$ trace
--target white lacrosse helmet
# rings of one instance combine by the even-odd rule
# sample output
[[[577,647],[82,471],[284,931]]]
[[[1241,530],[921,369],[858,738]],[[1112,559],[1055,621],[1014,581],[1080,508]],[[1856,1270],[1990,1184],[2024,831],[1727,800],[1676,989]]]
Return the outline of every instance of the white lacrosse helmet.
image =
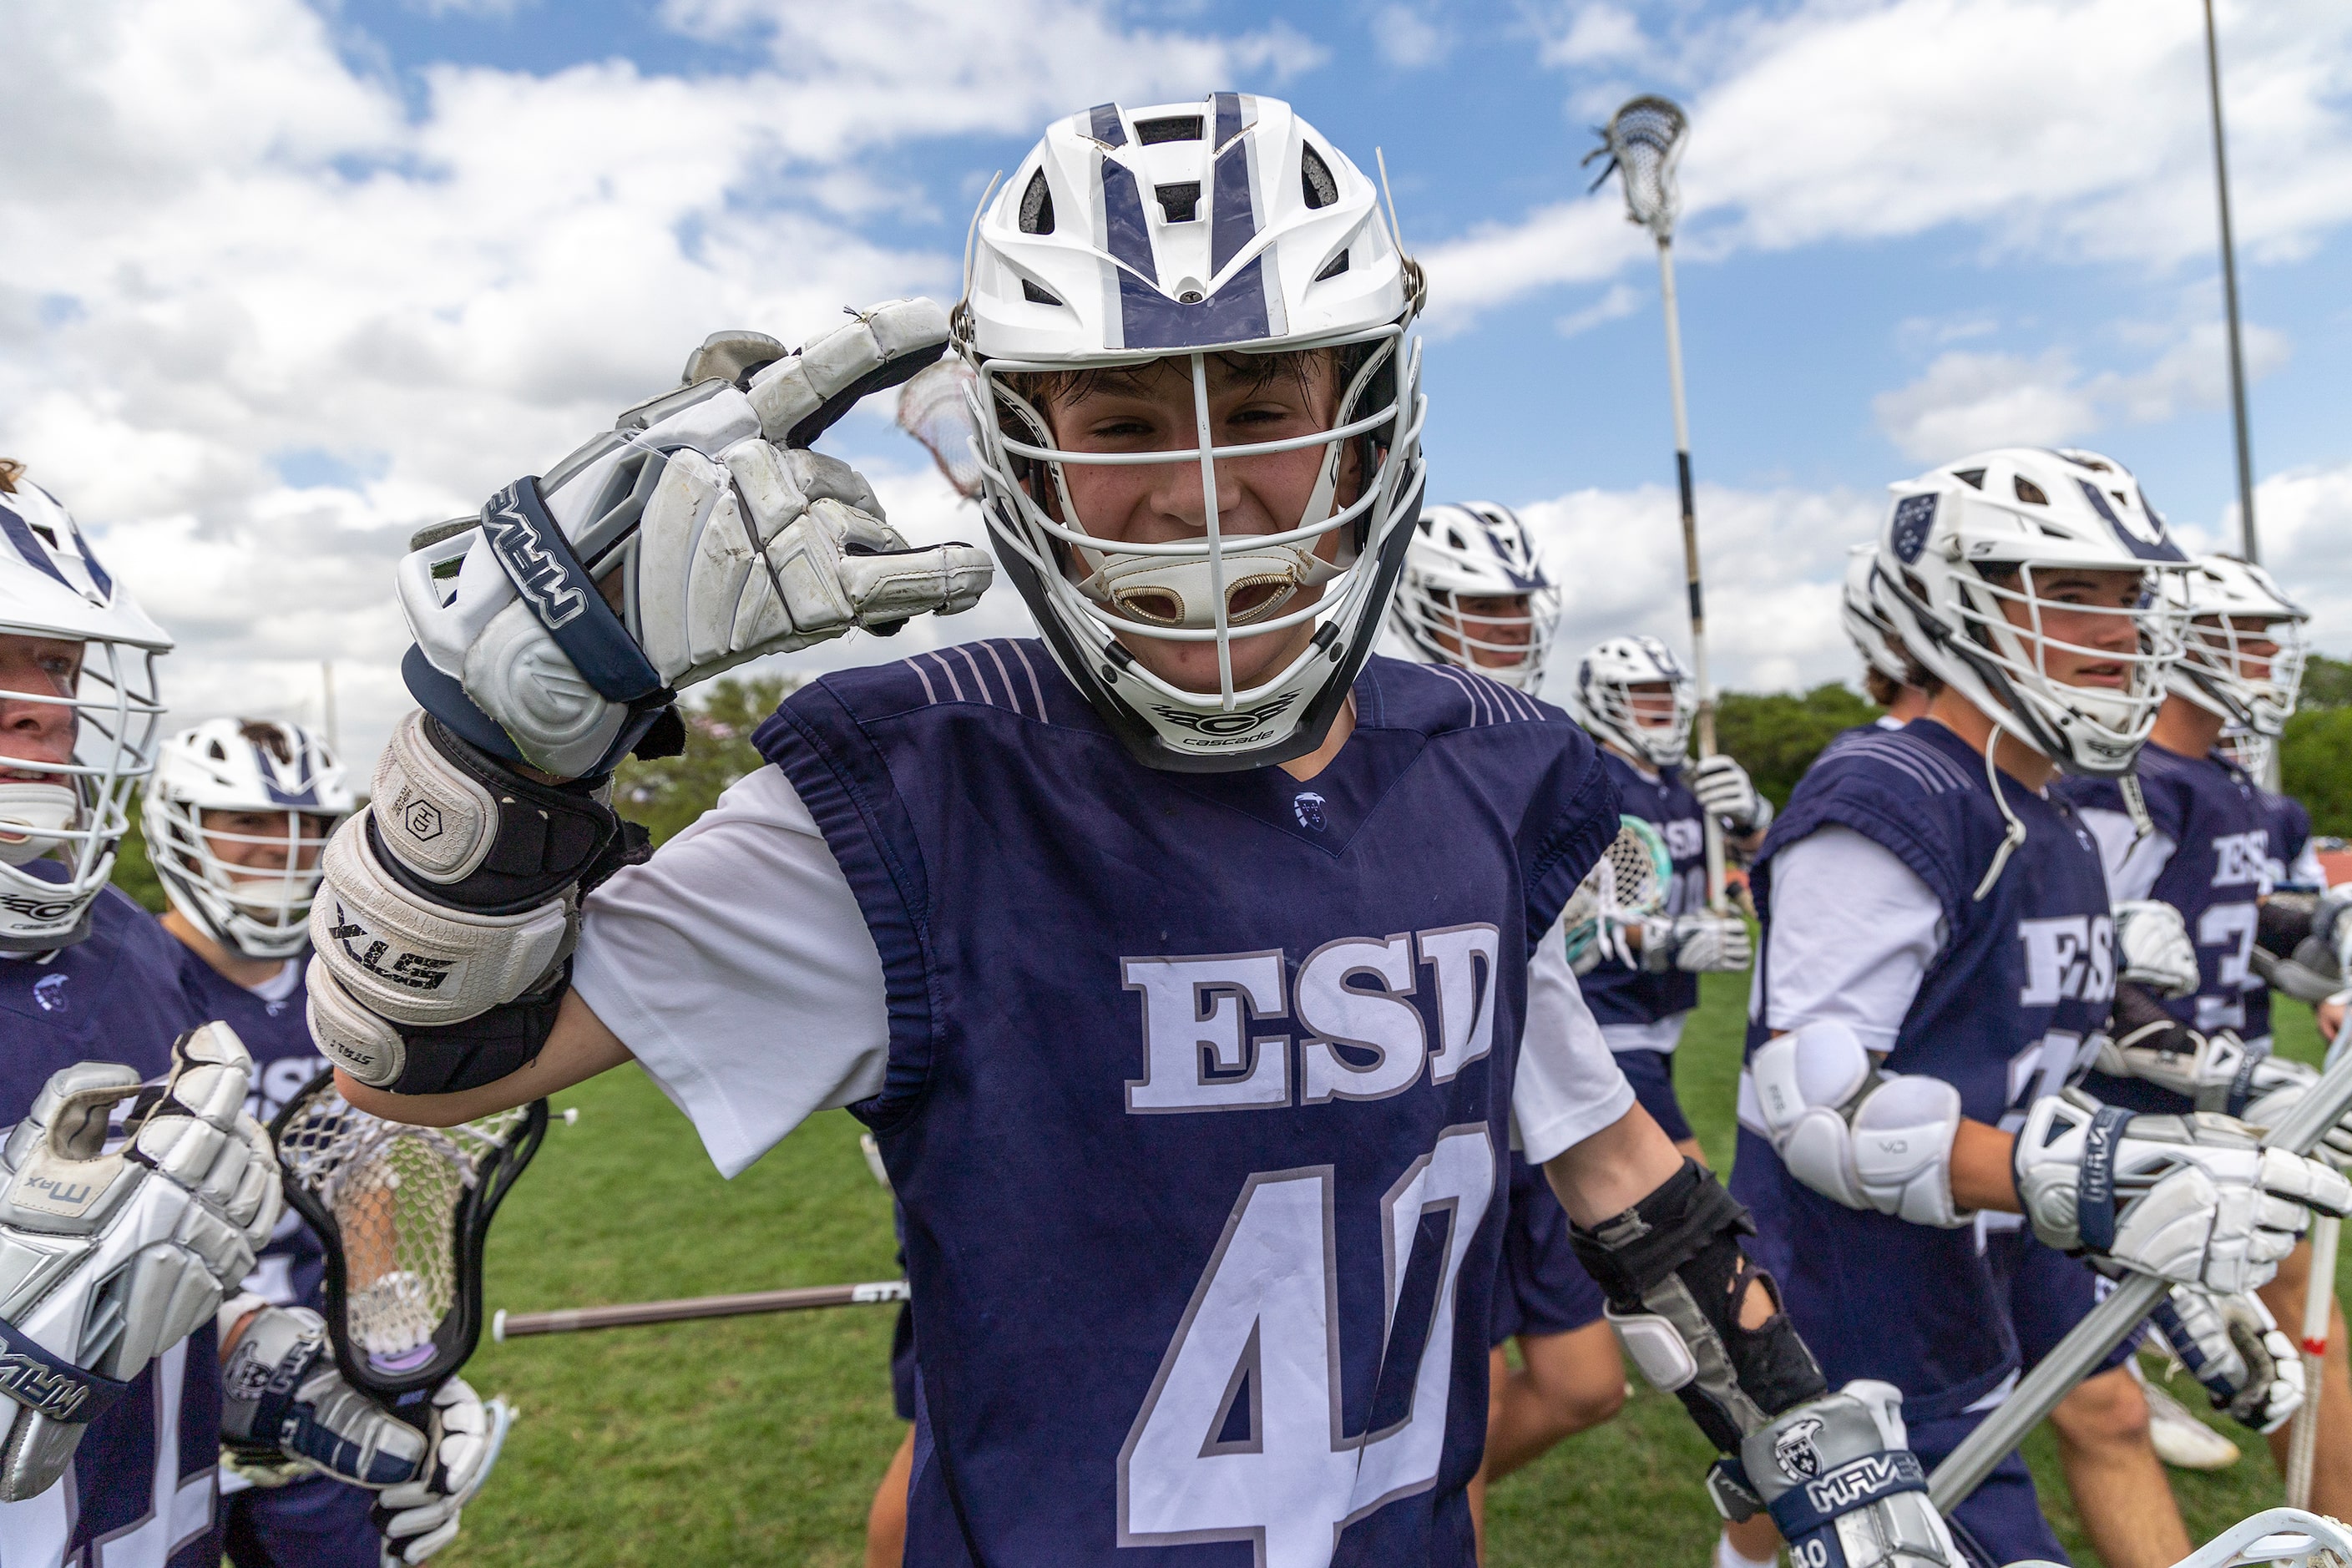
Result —
[[[1899,634],[1878,601],[1876,581],[1877,544],[1864,543],[1852,548],[1843,589],[1842,617],[1845,631],[1868,667],[1898,686],[1911,685],[1913,678],[1902,653]]]
[[[2274,738],[2257,733],[2242,725],[2231,724],[2225,727],[2218,743],[2218,750],[2258,784],[2265,784],[2276,743]]]
[[[207,721],[164,742],[144,794],[142,825],[151,860],[173,906],[202,931],[243,957],[260,959],[293,957],[308,945],[308,915],[320,876],[324,838],[358,805],[341,763],[321,737],[298,724],[224,718]],[[259,836],[205,829],[206,812],[268,814],[279,819],[278,829]],[[268,845],[283,851],[279,867],[267,870],[232,864],[219,853],[224,843]]]
[[[2285,597],[2263,568],[2224,553],[2201,557],[2175,582],[2175,602],[2185,620],[2183,658],[2170,671],[2169,692],[2265,739],[2277,737],[2294,710],[2305,658],[2307,612]],[[2262,676],[2246,675],[2242,642],[2266,639],[2277,645]]]
[[[1877,601],[1918,663],[2041,754],[2072,773],[2114,777],[2129,771],[2165,697],[2167,671],[2179,654],[2179,631],[2160,579],[2188,566],[2128,469],[2088,451],[2005,448],[1975,455],[1895,486],[1877,557]],[[2135,607],[2091,612],[2128,617],[2137,641],[2132,653],[2085,649],[2126,667],[2120,689],[2059,683],[2042,669],[2038,616],[2053,604],[2038,590],[2036,574],[2061,568],[2139,572],[2145,587]],[[2011,621],[2004,607],[2015,607],[2026,625]]]
[[[79,679],[33,689],[0,686],[0,704],[22,713],[24,705],[66,710],[73,726],[71,763],[10,763],[32,754],[12,747],[13,718],[0,733],[0,951],[37,953],[70,944],[87,934],[87,911],[111,875],[117,843],[126,829],[128,792],[149,770],[163,709],[157,698],[154,660],[173,646],[170,638],[101,566],[66,509],[44,489],[16,479],[17,468],[0,464],[0,638],[48,638],[82,645]]]
[[[1696,709],[1696,682],[1671,650],[1657,638],[1642,636],[1612,637],[1594,647],[1579,664],[1571,702],[1573,715],[1590,733],[1659,770],[1685,763]],[[1642,723],[1633,706],[1631,688],[1662,683],[1670,687],[1672,714],[1664,725]]]
[[[1283,762],[1319,745],[1377,636],[1421,500],[1419,351],[1408,335],[1423,294],[1421,275],[1381,221],[1372,182],[1280,100],[1221,92],[1202,100],[1141,109],[1104,104],[1055,122],[976,222],[955,344],[974,369],[983,507],[997,552],[1064,672],[1140,762],[1177,771],[1226,771]],[[1198,464],[1207,519],[1214,519],[1218,465],[1312,446],[1324,452],[1320,480],[1297,525],[1278,533],[1112,546],[1091,532],[1069,498],[1069,465]],[[1200,417],[1193,447],[1159,453],[1079,453],[1056,446],[1043,411],[1023,394],[1023,377],[1189,359]],[[1309,437],[1213,446],[1206,416],[1209,360],[1334,349],[1344,389],[1333,428]],[[1120,637],[1215,644],[1219,689],[1184,690],[1145,669]],[[1313,638],[1289,665],[1246,690],[1234,688],[1233,644],[1313,622]],[[1362,493],[1342,506],[1336,493],[1342,458],[1351,446],[1360,455]]]
[[[1389,614],[1392,628],[1423,661],[1467,667],[1514,689],[1530,692],[1539,689],[1560,608],[1560,592],[1549,579],[1527,528],[1509,509],[1491,502],[1434,504],[1423,510]],[[1476,618],[1481,626],[1516,629],[1518,636],[1499,640],[1473,635],[1457,608],[1464,598],[1525,598],[1528,607],[1521,615]]]

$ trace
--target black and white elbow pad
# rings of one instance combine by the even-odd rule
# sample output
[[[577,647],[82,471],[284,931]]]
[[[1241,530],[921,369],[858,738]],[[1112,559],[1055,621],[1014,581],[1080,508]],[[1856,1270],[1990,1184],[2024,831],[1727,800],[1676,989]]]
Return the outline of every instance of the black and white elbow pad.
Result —
[[[1790,1406],[1826,1393],[1824,1375],[1782,1309],[1775,1282],[1744,1255],[1738,1237],[1756,1233],[1748,1214],[1702,1165],[1686,1158],[1682,1169],[1633,1207],[1591,1229],[1571,1226],[1573,1250],[1608,1298],[1607,1316],[1625,1349],[1654,1386],[1676,1394],[1719,1452],[1736,1456],[1743,1438]],[[1739,1307],[1751,1282],[1759,1283],[1772,1299],[1773,1312],[1756,1329],[1739,1327]]]

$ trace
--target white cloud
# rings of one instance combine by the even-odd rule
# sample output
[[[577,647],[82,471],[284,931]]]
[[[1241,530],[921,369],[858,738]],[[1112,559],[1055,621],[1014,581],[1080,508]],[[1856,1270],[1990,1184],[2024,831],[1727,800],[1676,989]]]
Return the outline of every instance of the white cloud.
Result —
[[[1454,42],[1451,33],[1408,5],[1392,4],[1381,6],[1371,17],[1370,27],[1376,49],[1386,63],[1398,68],[1412,69],[1441,63],[1451,52]]]
[[[1559,318],[1554,326],[1563,337],[1572,337],[1599,325],[1628,316],[1639,309],[1646,296],[1628,284],[1614,284],[1594,303]]]
[[[1544,39],[1539,57],[1546,65],[1577,66],[1639,60],[1650,51],[1636,17],[1622,8],[1606,4],[1592,4],[1577,7],[1564,31]]]

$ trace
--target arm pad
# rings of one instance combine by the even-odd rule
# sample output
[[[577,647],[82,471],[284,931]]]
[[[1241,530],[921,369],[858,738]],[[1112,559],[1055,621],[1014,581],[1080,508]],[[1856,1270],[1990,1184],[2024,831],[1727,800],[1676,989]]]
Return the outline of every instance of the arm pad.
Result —
[[[1793,1177],[1850,1208],[1875,1211],[1938,1228],[1954,1228],[1973,1219],[1958,1208],[1951,1191],[1950,1157],[1962,1113],[1958,1089],[1931,1076],[1878,1074],[1859,1038],[1843,1024],[1823,1020],[1773,1038],[1757,1049],[1748,1068],[1767,1136]]]

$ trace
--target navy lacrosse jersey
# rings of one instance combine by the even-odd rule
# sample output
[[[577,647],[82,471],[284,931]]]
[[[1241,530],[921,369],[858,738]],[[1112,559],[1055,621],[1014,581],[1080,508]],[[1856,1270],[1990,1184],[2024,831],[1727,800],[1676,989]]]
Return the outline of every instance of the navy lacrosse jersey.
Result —
[[[9,1564],[106,1563],[109,1568],[215,1568],[219,1560],[214,1519],[220,1414],[218,1358],[210,1321],[142,1371],[123,1397],[89,1426],[63,1479],[41,1497],[0,1506],[0,1559]],[[89,937],[45,959],[0,959],[0,1124],[12,1125],[25,1116],[53,1072],[88,1059],[122,1063],[157,1082],[169,1071],[171,1047],[179,1035],[205,1020],[183,984],[179,945],[152,917],[110,887],[93,904]]]
[[[2160,1000],[2172,1016],[2202,1033],[2230,1028],[2252,1040],[2246,1000],[2263,985],[2250,964],[2258,922],[2258,899],[2265,891],[2270,828],[2258,789],[2245,773],[2218,753],[2187,757],[2151,742],[2140,751],[2136,769],[2150,821],[2175,847],[2144,896],[2170,904],[2181,913],[2199,961],[2200,984],[2191,996]],[[2179,1112],[2194,1109],[2189,1098],[2145,1082],[2094,1073],[2085,1086],[2101,1100],[2142,1111]],[[2125,814],[2120,788],[2111,780],[2069,779],[2060,787],[2082,811]],[[2119,885],[2131,889],[2131,852],[2125,852]]]
[[[1921,719],[1895,732],[1856,735],[1819,758],[1773,826],[1750,879],[1767,935],[1759,953],[1759,994],[1765,994],[1772,921],[1801,915],[1773,907],[1773,858],[1784,847],[1832,824],[1860,833],[1897,857],[1935,895],[1945,931],[1883,1065],[1889,1072],[1927,1074],[1956,1086],[1968,1118],[2013,1130],[2032,1100],[2063,1087],[2079,1070],[2111,1006],[2114,983],[2113,925],[2097,845],[2070,807],[2000,776],[2004,798],[2028,834],[1983,899],[1974,896],[2006,833],[1979,753],[1941,724]],[[1761,1135],[1743,1124],[1730,1187],[1753,1210],[1761,1233],[1751,1250],[1780,1281],[1790,1312],[1834,1388],[1853,1378],[1882,1378],[1904,1390],[1906,1418],[1925,1423],[1958,1414],[1999,1385],[2018,1363],[2018,1344],[1970,1226],[1945,1230],[1843,1205],[1796,1182]],[[1749,1025],[1749,1053],[1769,1036],[1760,1016]]]
[[[1706,906],[1704,827],[1701,806],[1675,767],[1652,776],[1604,747],[1601,757],[1618,788],[1622,813],[1648,820],[1658,828],[1666,844],[1674,870],[1663,912],[1671,916],[1702,910]],[[1677,969],[1654,974],[1620,962],[1605,961],[1580,979],[1580,989],[1596,1021],[1602,1026],[1653,1023],[1693,1010],[1698,999],[1698,976]]]
[[[1096,1563],[1128,1568],[1474,1562],[1465,1489],[1478,1467],[1486,1426],[1488,1337],[1507,1180],[1507,1123],[1531,949],[1616,829],[1617,798],[1589,740],[1558,710],[1468,672],[1373,658],[1355,684],[1356,731],[1328,768],[1303,784],[1277,768],[1190,775],[1136,764],[1033,641],[991,641],[829,677],[795,693],[755,738],[806,803],[861,905],[886,976],[891,1040],[884,1090],[851,1109],[874,1130],[904,1214],[919,1372],[907,1555],[924,1563]]]
[[[2267,886],[2273,891],[2290,888],[2302,891],[2319,891],[2323,887],[2304,884],[2295,868],[2311,843],[2312,826],[2308,811],[2296,798],[2265,789],[2257,790],[2269,832],[2265,870]]]
[[[183,970],[205,1018],[225,1021],[239,1035],[257,1068],[246,1107],[266,1128],[288,1101],[328,1067],[310,1037],[307,1022],[307,990],[300,963],[295,963],[288,983],[265,988],[276,995],[257,993],[222,975],[194,951],[183,948]],[[276,1305],[300,1305],[324,1311],[325,1254],[322,1244],[289,1203],[243,1287]]]

